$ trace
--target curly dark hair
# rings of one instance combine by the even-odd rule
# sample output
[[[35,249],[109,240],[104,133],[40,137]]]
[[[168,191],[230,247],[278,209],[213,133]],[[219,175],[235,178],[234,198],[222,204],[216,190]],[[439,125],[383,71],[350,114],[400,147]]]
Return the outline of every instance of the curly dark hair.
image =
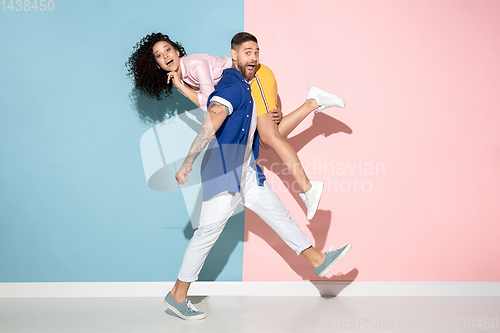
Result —
[[[168,36],[161,33],[153,33],[143,38],[136,45],[133,51],[125,65],[128,71],[127,74],[132,80],[136,88],[151,98],[155,98],[159,100],[170,97],[173,83],[171,82],[167,84],[167,72],[157,66],[153,53],[153,46],[160,41],[164,41],[169,43],[180,53],[180,57],[186,56],[186,52],[180,43],[174,42]]]

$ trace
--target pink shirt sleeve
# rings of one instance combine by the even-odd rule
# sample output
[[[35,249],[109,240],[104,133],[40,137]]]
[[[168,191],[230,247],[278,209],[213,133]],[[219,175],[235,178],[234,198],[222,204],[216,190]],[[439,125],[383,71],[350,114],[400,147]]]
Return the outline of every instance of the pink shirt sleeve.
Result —
[[[222,76],[223,70],[232,66],[231,58],[225,57],[212,56],[207,54],[192,54],[181,58],[181,63],[183,75],[183,81],[192,86],[199,89],[196,91],[201,110],[207,110],[207,104],[209,95],[214,91],[214,88]]]
[[[210,68],[204,64],[202,65],[198,65],[194,67],[192,73],[198,80],[199,85],[199,89],[197,92],[198,99],[201,109],[207,112],[207,104],[209,95],[214,91],[214,81],[211,74]]]

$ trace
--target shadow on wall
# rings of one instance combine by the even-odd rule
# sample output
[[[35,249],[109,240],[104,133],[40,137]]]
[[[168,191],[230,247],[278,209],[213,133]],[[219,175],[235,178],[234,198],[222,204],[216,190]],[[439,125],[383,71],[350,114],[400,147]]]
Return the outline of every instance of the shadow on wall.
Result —
[[[245,227],[245,241],[250,233],[255,234],[271,246],[293,270],[294,272],[304,280],[311,281],[320,293],[320,295],[325,297],[336,296],[343,289],[356,279],[359,271],[355,268],[347,273],[342,273],[329,277],[319,278],[308,261],[301,256],[297,256],[279,236],[263,221],[253,212],[247,211]],[[318,210],[312,223],[307,226],[314,238],[313,244],[319,249],[322,249],[325,242],[331,219],[331,211]],[[324,282],[335,282],[334,284]]]
[[[174,116],[182,114],[188,110],[192,110],[198,107],[176,90],[174,88],[170,97],[159,101],[148,97],[143,93],[134,88],[129,96],[132,108],[137,114],[139,118],[144,124],[151,125],[155,125]]]
[[[352,129],[344,123],[323,113],[315,113],[312,124],[308,129],[288,139],[289,142],[296,152],[298,152],[308,143],[318,136],[321,135],[328,137],[333,134],[341,133],[352,134]],[[303,208],[305,215],[306,213],[305,206],[299,196],[300,190],[298,186],[293,186],[296,182],[292,175],[288,171],[275,152],[271,149],[261,149],[258,161],[259,165],[276,174],[281,180],[285,188],[287,188],[293,195],[298,204]],[[314,220],[318,220],[317,216]]]
[[[245,224],[245,212],[243,211],[239,213],[231,216],[219,238],[210,251],[206,259],[198,278],[199,281],[215,281],[227,263],[231,254],[232,254],[239,242],[243,241],[244,228]],[[191,225],[191,221],[187,221],[187,223],[184,232],[186,239],[191,239],[195,231]]]
[[[199,281],[215,281],[222,271],[240,241],[247,239],[249,231],[254,233],[269,244],[290,266],[303,280],[326,281],[345,281],[345,283],[315,285],[323,296],[334,296],[357,277],[359,271],[355,268],[348,273],[334,276],[330,278],[319,278],[306,260],[291,250],[272,229],[255,214],[249,211],[246,220],[243,212],[236,214],[230,218],[224,230],[208,256],[199,277]],[[133,90],[130,95],[132,106],[143,123],[155,126],[168,119],[175,117],[197,134],[203,122],[203,112],[194,117],[188,117],[187,110],[192,110],[197,107],[177,91],[173,91],[171,98],[159,101],[149,98],[137,90]],[[288,140],[297,152],[314,138],[320,135],[327,137],[336,133],[344,133],[351,134],[352,130],[349,126],[323,113],[317,113],[314,118],[312,126]],[[314,220],[307,226],[314,238],[313,242],[318,249],[324,248],[331,221],[331,211],[319,210]],[[272,172],[275,172],[284,184],[294,184],[294,179],[286,172],[282,172],[283,166],[277,171],[271,167],[282,163],[273,151],[262,149],[259,164]],[[194,232],[191,221],[187,221],[184,231],[185,238],[190,240]],[[299,199],[297,192],[291,186],[290,190],[305,212],[303,204]],[[189,112],[190,116],[194,116],[196,112]]]
[[[133,89],[129,96],[133,109],[144,124],[154,126],[161,123],[166,120],[176,117],[181,120],[195,132],[198,133],[204,120],[202,114],[192,111],[197,109],[197,106],[177,91],[173,89],[171,97],[159,101],[148,97],[140,91]],[[225,228],[215,245],[213,246],[202,270],[199,276],[199,281],[215,281],[222,271],[239,242],[243,242],[245,216],[244,211],[234,215],[228,220]],[[184,235],[186,239],[190,239],[193,235],[194,231],[190,220],[188,220],[184,229]],[[173,173],[165,172],[164,176],[173,177]],[[165,166],[164,169],[170,171],[171,167]],[[196,117],[189,117],[187,113]]]
[[[295,272],[305,280],[314,281],[313,283],[323,297],[335,296],[358,276],[359,271],[355,268],[346,274],[340,273],[329,278],[322,278],[318,277],[306,259],[301,256],[297,256],[281,239],[272,229],[253,212],[248,212],[246,216],[245,233],[246,240],[250,232],[258,236],[271,246]],[[317,136],[322,135],[326,137],[338,133],[352,134],[352,129],[344,123],[323,113],[316,113],[311,127],[287,140],[297,152]],[[277,175],[285,186],[291,193],[306,215],[306,208],[299,196],[300,191],[298,186],[288,186],[295,183],[295,179],[286,171],[281,161],[271,149],[263,149],[258,160],[259,164]],[[316,248],[321,249],[325,248],[327,235],[332,223],[332,212],[327,210],[318,210],[315,217],[307,226],[313,237],[312,241]],[[334,284],[324,282],[335,282]]]
[[[249,233],[253,233],[268,243],[303,280],[315,281],[313,283],[323,297],[335,296],[355,279],[359,273],[356,268],[345,274],[340,273],[329,278],[319,278],[305,258],[296,255],[270,227],[254,213],[250,210],[246,210],[246,214],[240,213],[231,217],[220,237],[212,249],[199,276],[199,281],[214,281],[223,269],[233,251],[240,241],[247,240]],[[311,127],[288,140],[297,151],[298,151],[314,138],[320,135],[329,136],[335,133],[352,133],[352,129],[345,124],[320,112],[315,118]],[[319,210],[311,223],[307,226],[314,238],[313,242],[317,248],[321,249],[325,247],[326,240],[331,222],[331,211]],[[275,163],[282,163],[272,150],[267,150],[265,154],[265,163],[258,163],[267,167]],[[190,239],[194,232],[188,220],[184,233],[186,238]],[[295,180],[285,172],[285,175],[278,174],[282,181],[290,183]],[[244,239],[241,238],[240,228],[245,227]],[[298,192],[293,194],[298,198]]]

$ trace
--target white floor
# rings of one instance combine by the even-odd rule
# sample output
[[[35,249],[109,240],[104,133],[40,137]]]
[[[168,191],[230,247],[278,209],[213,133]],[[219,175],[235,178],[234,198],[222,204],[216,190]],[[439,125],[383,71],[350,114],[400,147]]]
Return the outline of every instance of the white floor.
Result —
[[[161,298],[76,298],[0,299],[0,333],[31,332],[39,333],[118,332],[122,333],[133,332],[151,333],[156,332],[250,332],[254,333],[275,332],[375,332],[395,330],[405,332],[500,332],[500,297],[336,297],[332,298],[312,297],[273,297],[211,296],[190,298],[198,309],[207,313],[206,320],[186,322],[178,318],[165,308]]]

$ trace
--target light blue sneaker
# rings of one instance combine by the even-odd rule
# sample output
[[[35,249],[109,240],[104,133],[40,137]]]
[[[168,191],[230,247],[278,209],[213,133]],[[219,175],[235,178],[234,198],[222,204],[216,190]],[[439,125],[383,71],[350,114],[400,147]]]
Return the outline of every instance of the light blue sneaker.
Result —
[[[186,298],[183,303],[177,303],[174,299],[170,292],[169,292],[165,298],[164,302],[166,306],[182,319],[189,320],[198,320],[203,319],[206,317],[205,313],[197,310],[191,302]]]
[[[319,266],[315,268],[314,269],[317,274],[321,277],[324,277],[331,269],[337,263],[346,255],[351,248],[351,244],[347,244],[347,245],[340,249],[335,250],[331,251],[334,247],[330,248],[330,250],[326,252],[325,253],[325,261]]]

